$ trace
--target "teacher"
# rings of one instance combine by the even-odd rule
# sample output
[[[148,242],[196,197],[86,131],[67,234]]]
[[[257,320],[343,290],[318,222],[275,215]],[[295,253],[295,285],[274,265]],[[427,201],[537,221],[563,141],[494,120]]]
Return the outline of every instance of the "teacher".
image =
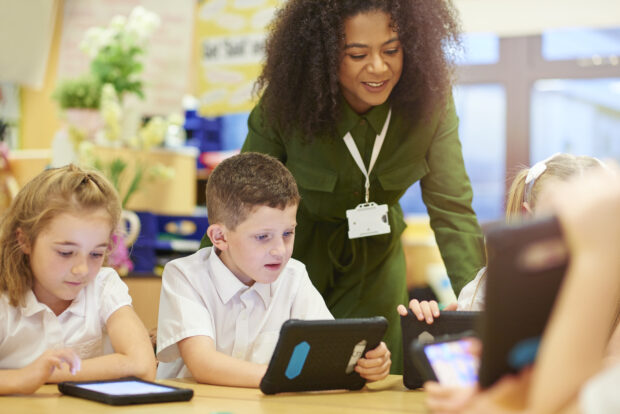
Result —
[[[406,226],[399,200],[412,184],[420,180],[424,200],[441,254],[456,293],[485,263],[481,230],[471,205],[472,188],[465,170],[458,133],[458,122],[451,93],[451,67],[444,52],[458,41],[458,26],[453,8],[447,0],[288,0],[276,16],[266,43],[266,61],[255,87],[263,95],[248,119],[249,132],[241,150],[267,153],[281,160],[295,177],[301,195],[293,257],[304,263],[312,280],[336,318],[365,317],[383,314],[390,323],[385,340],[392,353],[393,373],[402,373],[402,342],[397,305],[408,302],[405,259],[400,237]]]

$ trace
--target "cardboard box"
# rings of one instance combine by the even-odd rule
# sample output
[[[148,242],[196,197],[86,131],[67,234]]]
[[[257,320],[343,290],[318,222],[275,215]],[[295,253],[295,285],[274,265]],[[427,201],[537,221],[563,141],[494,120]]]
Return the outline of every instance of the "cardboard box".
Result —
[[[28,181],[29,181],[41,172],[47,168],[51,160],[51,149],[30,149],[28,150],[12,150],[9,154],[9,160],[11,171],[21,189]]]
[[[407,277],[407,288],[409,290],[415,287],[424,287],[428,286],[428,273],[434,264],[443,264],[439,249],[436,243],[433,231],[430,226],[428,216],[413,216],[406,218],[407,228],[402,236],[402,241],[406,259]]]
[[[107,162],[117,157],[128,163],[125,182],[121,187],[122,195],[134,174],[136,165],[140,164],[149,168],[159,163],[174,170],[175,176],[169,179],[144,177],[138,191],[133,194],[125,208],[136,211],[147,211],[164,215],[192,215],[196,208],[196,179],[197,151],[193,148],[189,148],[185,151],[161,149],[157,148],[149,151],[143,151],[125,148],[96,147],[96,156]]]

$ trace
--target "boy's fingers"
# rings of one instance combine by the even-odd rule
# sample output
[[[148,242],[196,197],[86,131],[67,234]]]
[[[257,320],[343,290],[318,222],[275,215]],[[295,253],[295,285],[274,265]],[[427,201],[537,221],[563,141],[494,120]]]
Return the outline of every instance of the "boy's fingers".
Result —
[[[377,358],[384,356],[385,358],[385,356],[389,357],[390,356],[390,352],[388,349],[386,344],[382,341],[377,347],[373,349],[368,351],[365,353],[364,358],[368,359]]]
[[[407,310],[403,304],[397,306],[397,312],[402,316],[407,316],[408,313]]]
[[[391,365],[391,359],[378,359],[372,360],[373,366],[364,367],[361,363],[362,359],[360,359],[354,370],[363,377],[368,380],[378,380],[384,378],[389,374],[389,370]],[[367,360],[363,362],[371,362]]]

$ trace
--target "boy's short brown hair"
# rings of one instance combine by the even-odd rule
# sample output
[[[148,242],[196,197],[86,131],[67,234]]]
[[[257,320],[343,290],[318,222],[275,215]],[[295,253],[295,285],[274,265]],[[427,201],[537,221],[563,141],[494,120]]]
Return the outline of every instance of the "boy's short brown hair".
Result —
[[[246,152],[227,158],[218,165],[209,177],[206,189],[206,202],[209,224],[219,223],[223,224],[231,230],[246,219],[249,214],[255,207],[264,206],[283,209],[288,206],[299,204],[300,197],[294,177],[284,165],[274,157],[264,154],[253,152]]]

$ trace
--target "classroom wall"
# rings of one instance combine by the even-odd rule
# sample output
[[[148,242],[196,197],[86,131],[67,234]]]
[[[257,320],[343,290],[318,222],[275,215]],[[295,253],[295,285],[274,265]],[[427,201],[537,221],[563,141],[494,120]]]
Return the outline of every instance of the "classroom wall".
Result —
[[[20,149],[33,149],[50,148],[54,134],[61,126],[57,106],[50,96],[55,87],[58,62],[59,48],[62,23],[64,0],[59,0],[59,5],[56,10],[54,29],[43,87],[39,90],[24,86],[21,90],[21,115],[19,128],[20,132]]]
[[[21,89],[21,115],[19,127],[20,131],[20,142],[19,149],[49,149],[55,134],[62,126],[61,116],[56,102],[50,97],[56,86],[59,54],[62,30],[65,0],[58,0],[59,4],[57,8],[53,34],[43,87],[39,90],[24,86]],[[197,43],[198,39],[194,35],[192,50],[191,64],[188,73],[187,93],[195,95],[197,88],[197,72],[199,57]],[[195,13],[194,28],[198,19],[198,13]],[[199,6],[197,1],[195,7],[197,11]],[[179,101],[179,111],[182,105]]]

